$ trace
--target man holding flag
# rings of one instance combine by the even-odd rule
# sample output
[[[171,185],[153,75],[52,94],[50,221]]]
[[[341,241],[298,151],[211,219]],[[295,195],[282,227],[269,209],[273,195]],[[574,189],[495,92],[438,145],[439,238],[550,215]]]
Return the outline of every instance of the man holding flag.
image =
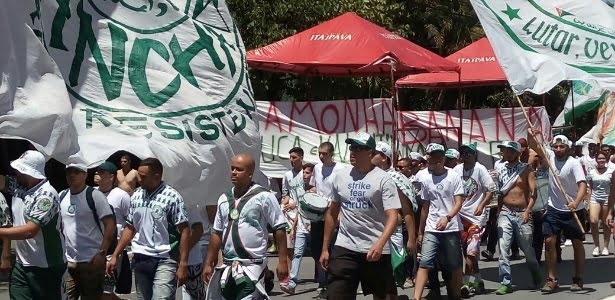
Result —
[[[580,161],[569,156],[569,150],[570,144],[568,138],[563,135],[555,136],[552,143],[552,150],[542,151],[535,136],[538,130],[530,129],[528,136],[529,146],[542,158],[548,161],[553,167],[549,176],[549,188],[548,207],[543,219],[543,228],[545,239],[545,255],[546,267],[548,275],[544,287],[540,290],[544,293],[551,293],[557,290],[559,284],[556,275],[556,244],[557,234],[562,230],[564,235],[572,241],[574,251],[575,275],[572,280],[571,291],[579,291],[583,289],[583,276],[585,260],[585,252],[583,247],[584,231],[580,225],[584,223],[586,216],[585,206],[583,200],[587,190],[586,180]]]

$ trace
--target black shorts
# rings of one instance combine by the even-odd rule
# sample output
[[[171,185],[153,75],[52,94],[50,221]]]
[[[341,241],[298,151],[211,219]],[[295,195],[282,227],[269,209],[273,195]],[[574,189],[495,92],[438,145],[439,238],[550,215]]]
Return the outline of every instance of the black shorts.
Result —
[[[319,261],[321,253],[324,239],[325,221],[320,221],[318,222],[311,222],[310,227],[310,246],[312,258]]]
[[[573,215],[570,211],[560,211],[553,208],[549,207],[543,217],[543,236],[558,235],[562,231],[564,236],[568,239],[572,239],[584,241],[585,240],[585,236]],[[579,219],[581,224],[585,224],[586,216],[586,209],[582,209],[575,212]]]
[[[371,294],[383,299],[387,294],[397,295],[397,289],[393,274],[390,255],[382,255],[379,261],[373,262],[369,262],[365,259],[367,254],[355,252],[339,246],[334,246],[330,255],[328,268],[329,276],[327,292],[329,299],[356,299],[356,292],[360,281],[364,296]]]

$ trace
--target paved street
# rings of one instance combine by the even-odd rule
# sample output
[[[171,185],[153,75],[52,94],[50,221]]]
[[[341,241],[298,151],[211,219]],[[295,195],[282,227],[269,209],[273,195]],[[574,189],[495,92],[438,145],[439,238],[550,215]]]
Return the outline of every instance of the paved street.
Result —
[[[511,294],[503,296],[497,296],[493,293],[498,286],[498,261],[480,263],[482,276],[486,283],[488,294],[472,297],[472,299],[552,299],[565,300],[582,299],[586,300],[595,299],[604,299],[615,294],[615,289],[609,288],[609,282],[615,279],[615,261],[614,256],[593,258],[590,253],[593,247],[589,242],[592,238],[587,234],[588,241],[585,245],[587,259],[586,263],[585,288],[584,292],[572,293],[568,291],[573,273],[572,247],[563,248],[563,262],[558,265],[559,277],[561,288],[557,293],[543,296],[539,292],[528,290],[530,280],[528,271],[523,264],[525,260],[513,261],[512,273],[515,291]],[[317,284],[312,282],[314,263],[310,257],[303,260],[299,278],[307,282],[297,287],[297,293],[291,297],[281,292],[277,282],[272,294],[272,299],[308,300],[315,296]],[[8,283],[1,283],[0,288],[0,300],[9,299]],[[405,290],[399,289],[400,299],[407,299],[414,289]],[[277,259],[272,256],[269,263],[270,269],[275,270]],[[136,299],[136,294],[122,295],[123,299]],[[356,299],[373,299],[360,295]],[[446,289],[442,287],[442,294],[446,294]],[[177,299],[181,299],[179,292]]]

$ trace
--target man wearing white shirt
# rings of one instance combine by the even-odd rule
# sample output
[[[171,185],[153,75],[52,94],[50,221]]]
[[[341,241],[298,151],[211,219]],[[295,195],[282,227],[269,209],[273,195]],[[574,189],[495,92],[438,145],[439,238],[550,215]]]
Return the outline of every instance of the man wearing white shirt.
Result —
[[[306,192],[304,188],[303,163],[304,150],[299,147],[294,147],[289,152],[290,161],[292,168],[284,175],[282,187],[282,209],[288,224],[287,237],[287,245],[289,256],[291,263],[290,277],[288,281],[279,283],[281,290],[290,294],[294,294],[298,279],[298,274],[304,249],[307,243],[309,233],[305,225],[305,221],[298,210],[299,203]]]
[[[587,190],[586,179],[580,161],[569,156],[569,139],[563,135],[555,136],[552,143],[552,149],[544,153],[538,149],[538,142],[535,136],[536,130],[530,129],[528,136],[530,147],[536,151],[543,159],[548,160],[558,174],[565,193],[565,195],[559,189],[553,174],[549,173],[549,191],[548,206],[543,219],[543,233],[545,237],[545,259],[548,276],[545,285],[542,289],[542,293],[553,293],[559,286],[556,274],[556,234],[562,230],[565,237],[571,239],[574,252],[575,268],[575,275],[572,280],[571,291],[579,291],[583,289],[583,277],[585,258],[585,252],[583,247],[584,235],[583,229],[579,227],[573,213],[577,216],[581,224],[585,222],[586,214],[585,205],[583,199]]]
[[[69,164],[66,168],[66,178],[70,188],[60,193],[60,209],[66,244],[66,257],[68,264],[67,294],[69,299],[101,299],[103,293],[107,250],[115,238],[116,226],[112,211],[103,193],[86,185],[87,173],[87,167],[80,164]]]
[[[121,233],[126,223],[130,207],[130,195],[123,189],[116,187],[117,182],[116,178],[117,168],[113,163],[106,161],[97,167],[94,177],[94,183],[98,186],[98,190],[104,194],[108,202],[113,208],[116,220],[117,234],[117,241],[121,237]],[[132,273],[130,269],[130,262],[126,250],[120,255],[120,261],[114,274],[106,274],[104,294],[103,298],[110,299],[119,299],[113,292],[120,294],[129,294],[132,287]],[[106,259],[110,259],[109,255]]]
[[[419,229],[418,241],[422,244],[421,257],[415,283],[414,299],[421,299],[422,293],[427,281],[428,270],[436,267],[436,259],[444,271],[450,272],[450,279],[447,287],[449,298],[459,299],[462,280],[462,258],[460,232],[462,228],[458,214],[462,206],[465,193],[461,176],[452,170],[445,167],[445,147],[439,144],[432,143],[427,146],[426,151],[429,156],[427,173],[420,174],[418,179],[421,185],[421,197],[422,201],[421,222]]]
[[[332,174],[338,170],[343,169],[342,165],[338,164],[333,160],[334,150],[333,144],[329,142],[324,142],[318,148],[320,162],[314,168],[312,179],[313,180],[309,183],[316,188],[316,193],[321,196],[327,198],[330,202],[333,198],[333,195],[331,191],[332,181]],[[320,292],[319,297],[323,299],[326,299],[327,272],[319,265],[320,255],[324,237],[324,228],[325,222],[324,220],[316,222],[312,221],[310,225],[312,257],[318,265],[318,280]]]

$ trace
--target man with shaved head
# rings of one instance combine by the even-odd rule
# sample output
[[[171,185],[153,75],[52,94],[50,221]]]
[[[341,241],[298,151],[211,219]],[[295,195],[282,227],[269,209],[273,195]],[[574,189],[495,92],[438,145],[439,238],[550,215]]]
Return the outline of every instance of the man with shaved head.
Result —
[[[286,222],[276,198],[270,191],[252,181],[256,163],[250,154],[239,154],[232,159],[231,168],[231,181],[233,186],[219,198],[207,256],[204,263],[203,280],[209,284],[207,299],[259,299],[266,297],[266,292],[261,282],[262,275],[267,266],[267,239],[268,233],[267,224],[274,228],[279,254],[279,261],[277,269],[277,274],[280,281],[286,280],[289,274],[287,257],[286,234],[285,230]],[[215,267],[218,263],[218,252],[222,249],[223,261],[221,267]]]

